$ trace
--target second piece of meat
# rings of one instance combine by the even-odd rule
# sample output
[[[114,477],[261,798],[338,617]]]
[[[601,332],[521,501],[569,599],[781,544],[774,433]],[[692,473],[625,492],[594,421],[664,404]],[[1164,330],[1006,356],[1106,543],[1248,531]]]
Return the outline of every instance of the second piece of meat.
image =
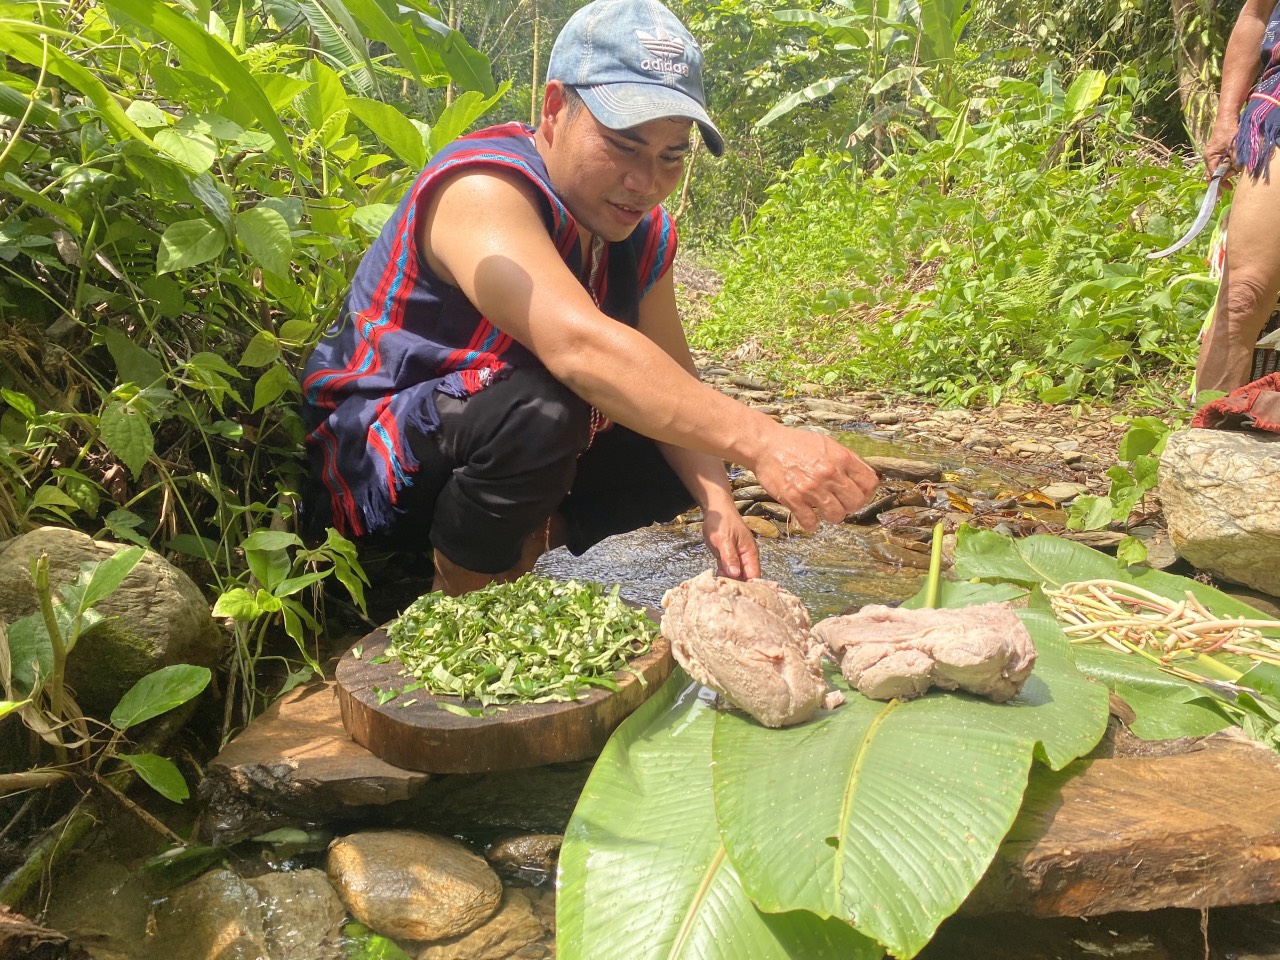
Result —
[[[1003,703],[1019,693],[1035,662],[1036,652],[1028,632],[1011,608],[1001,602],[953,609],[902,609],[870,604],[854,614],[825,619],[813,629],[813,637],[829,647],[847,681],[863,695],[873,699],[907,699],[919,696],[935,685],[946,690],[960,689]]]
[[[673,656],[689,674],[768,727],[779,727],[806,721],[823,703],[828,691],[820,666],[824,648],[810,641],[810,618],[800,600],[771,581],[759,580],[744,582],[714,576],[709,570],[669,590],[663,598],[662,633],[671,643]]]

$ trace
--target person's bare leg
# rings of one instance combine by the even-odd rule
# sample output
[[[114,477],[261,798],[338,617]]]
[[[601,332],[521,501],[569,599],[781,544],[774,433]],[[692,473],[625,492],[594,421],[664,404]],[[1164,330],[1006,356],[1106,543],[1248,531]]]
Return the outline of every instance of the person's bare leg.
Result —
[[[1214,318],[1201,346],[1197,364],[1195,385],[1197,391],[1214,390],[1228,392],[1248,382],[1255,342],[1275,306],[1280,286],[1280,163],[1273,151],[1271,181],[1261,177],[1257,182],[1246,175],[1240,176],[1231,209],[1227,234],[1226,261]]]
[[[557,513],[546,525],[538,528],[526,538],[516,565],[506,571],[495,574],[486,574],[468,570],[457,565],[437,549],[433,551],[434,574],[433,589],[442,591],[447,596],[458,596],[484,587],[495,582],[510,582],[531,571],[541,554],[565,543],[563,521]]]

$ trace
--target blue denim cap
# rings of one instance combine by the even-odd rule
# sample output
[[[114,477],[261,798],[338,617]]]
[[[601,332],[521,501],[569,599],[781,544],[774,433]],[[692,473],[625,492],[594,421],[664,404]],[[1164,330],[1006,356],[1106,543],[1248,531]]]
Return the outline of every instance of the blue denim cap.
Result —
[[[703,55],[696,41],[676,16],[656,0],[594,0],[572,14],[553,46],[546,79],[558,80],[575,89],[595,118],[609,129],[622,130],[659,118],[682,117],[696,121],[709,150],[718,157],[723,153],[724,139],[708,116],[702,80]]]

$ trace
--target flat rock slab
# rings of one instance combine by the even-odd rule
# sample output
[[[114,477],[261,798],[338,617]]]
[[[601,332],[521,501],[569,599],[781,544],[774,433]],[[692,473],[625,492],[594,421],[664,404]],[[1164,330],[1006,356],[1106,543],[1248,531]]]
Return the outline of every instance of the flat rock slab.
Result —
[[[925,481],[936,482],[941,479],[942,472],[941,467],[933,463],[896,457],[867,455],[862,458],[880,477],[905,480],[914,483]]]
[[[388,643],[384,630],[372,632],[340,659],[335,674],[342,721],[353,740],[397,766],[435,773],[486,773],[577,761],[598,756],[614,729],[664,683],[674,667],[669,642],[658,636],[649,652],[629,661],[628,670],[614,674],[618,690],[599,688],[572,702],[520,703],[488,708],[482,716],[459,715],[445,707],[479,707],[456,697],[434,697],[421,690],[406,692],[383,702],[378,692],[405,687],[410,681],[399,674],[403,667],[397,662],[376,662]]]
[[[1177,755],[1118,757],[1079,761],[1059,773],[1034,776],[1023,809],[983,881],[965,904],[964,914],[1019,912],[1037,916],[1092,916],[1121,911],[1143,911],[1167,907],[1202,908],[1280,902],[1280,755],[1262,746],[1232,737],[1214,736]]]
[[[201,832],[214,841],[230,842],[287,824],[318,823],[368,807],[380,807],[417,797],[431,778],[427,774],[391,765],[354,742],[343,728],[334,683],[322,683],[298,688],[278,700],[210,762],[197,793],[202,804]]]

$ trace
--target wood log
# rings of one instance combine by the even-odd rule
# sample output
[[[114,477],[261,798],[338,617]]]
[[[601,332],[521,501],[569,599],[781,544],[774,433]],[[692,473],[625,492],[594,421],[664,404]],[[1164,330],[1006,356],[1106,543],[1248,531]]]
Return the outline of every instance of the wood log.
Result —
[[[440,707],[441,703],[471,707],[455,697],[433,697],[421,689],[381,704],[376,690],[405,687],[409,681],[399,675],[402,666],[396,662],[374,663],[388,642],[384,631],[378,629],[356,645],[362,651],[359,660],[349,650],[337,665],[336,682],[343,723],[353,739],[378,757],[402,768],[439,773],[478,773],[520,769],[596,757],[617,725],[660,687],[674,668],[668,641],[658,637],[649,653],[630,661],[630,670],[614,674],[619,690],[597,689],[578,701],[559,703],[504,705],[480,717],[458,715]]]
[[[1019,912],[1037,916],[1087,916],[1170,907],[1203,908],[1280,902],[1280,756],[1262,745],[1233,736],[1215,735],[1176,755],[1114,757],[1079,761],[1056,773],[1042,771],[1033,776],[1023,808],[984,879],[963,906],[964,914]]]

